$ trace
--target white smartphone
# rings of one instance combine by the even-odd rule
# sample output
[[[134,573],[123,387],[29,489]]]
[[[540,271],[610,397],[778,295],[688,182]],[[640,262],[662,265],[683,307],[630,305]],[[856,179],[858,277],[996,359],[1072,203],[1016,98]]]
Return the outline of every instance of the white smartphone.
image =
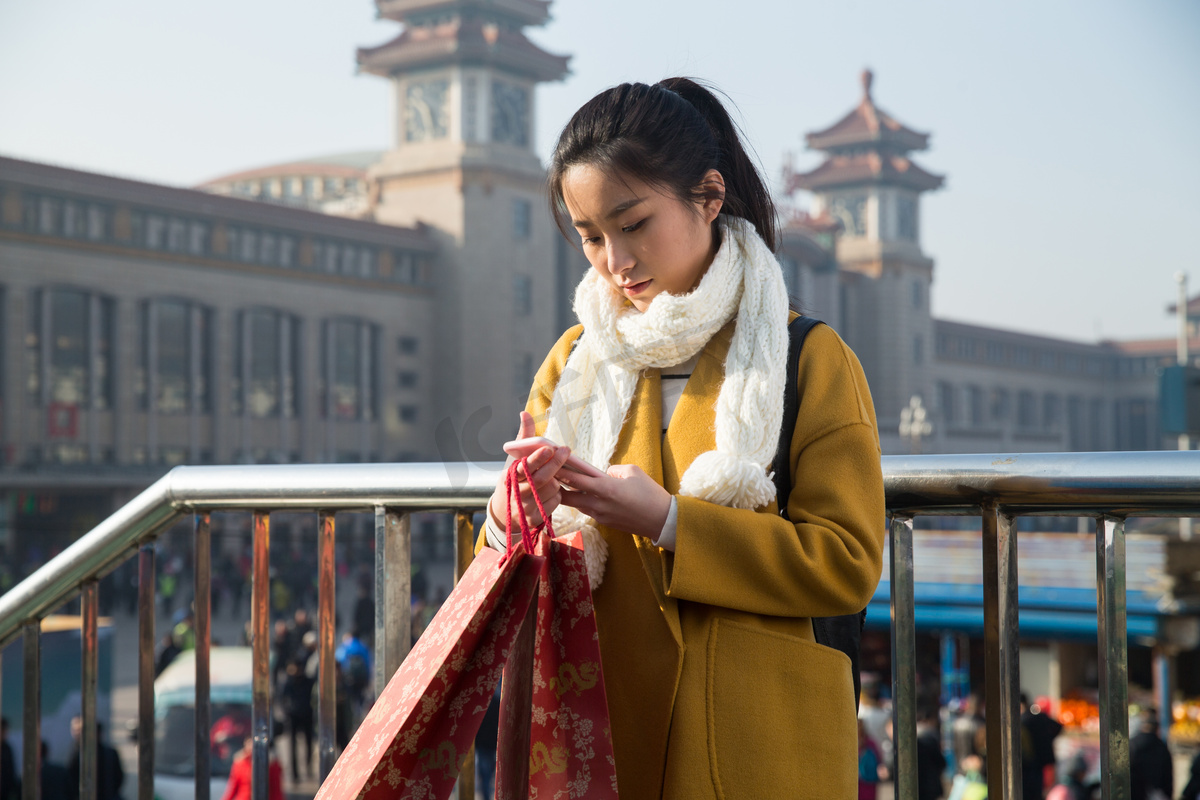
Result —
[[[517,458],[530,456],[538,449],[545,446],[558,447],[556,443],[544,437],[530,437],[511,441],[504,444],[503,448],[506,453]],[[605,473],[584,461],[572,453],[567,459],[564,466],[571,470],[590,477],[604,477]]]

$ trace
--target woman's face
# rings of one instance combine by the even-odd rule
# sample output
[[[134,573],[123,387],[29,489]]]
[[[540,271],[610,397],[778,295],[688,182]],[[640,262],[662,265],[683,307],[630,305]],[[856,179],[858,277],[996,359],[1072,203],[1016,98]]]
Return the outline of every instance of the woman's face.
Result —
[[[717,248],[712,225],[720,210],[723,201],[715,199],[692,203],[632,178],[623,179],[590,165],[577,165],[566,170],[562,182],[563,198],[573,225],[581,236],[583,252],[593,268],[643,313],[658,294],[683,295],[694,289],[712,261]],[[703,181],[724,188],[723,179],[716,170],[710,170]]]

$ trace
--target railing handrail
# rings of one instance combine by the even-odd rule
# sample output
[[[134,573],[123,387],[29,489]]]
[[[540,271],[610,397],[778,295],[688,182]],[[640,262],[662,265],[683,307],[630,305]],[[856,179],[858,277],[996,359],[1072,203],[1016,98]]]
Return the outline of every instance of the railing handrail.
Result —
[[[449,463],[178,466],[0,598],[0,648],[18,635],[24,623],[44,615],[76,593],[85,581],[101,576],[140,543],[153,537],[193,510],[282,510],[367,511],[377,506],[430,511],[484,507],[502,469],[502,463]],[[977,514],[980,501],[986,497],[1014,513],[1087,515],[1102,512],[1130,516],[1171,516],[1195,514],[1200,506],[1200,451],[883,456],[882,465],[889,512],[909,514]]]

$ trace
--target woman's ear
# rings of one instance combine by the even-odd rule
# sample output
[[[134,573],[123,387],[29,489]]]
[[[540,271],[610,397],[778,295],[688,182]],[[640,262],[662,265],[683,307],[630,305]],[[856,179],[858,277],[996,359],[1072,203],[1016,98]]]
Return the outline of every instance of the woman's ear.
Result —
[[[715,169],[709,169],[703,177],[698,187],[704,199],[699,203],[702,215],[706,223],[712,223],[717,217],[723,205],[725,193],[725,184],[724,179],[720,172]]]

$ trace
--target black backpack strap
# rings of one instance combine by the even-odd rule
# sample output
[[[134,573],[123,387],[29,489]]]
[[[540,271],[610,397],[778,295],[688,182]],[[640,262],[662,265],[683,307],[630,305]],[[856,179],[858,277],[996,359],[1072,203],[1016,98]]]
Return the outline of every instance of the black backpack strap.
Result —
[[[799,410],[799,396],[797,387],[799,356],[805,339],[814,326],[824,323],[814,318],[802,315],[792,320],[788,327],[789,342],[782,424],[774,466],[774,477],[779,513],[787,519],[787,501],[791,488],[790,448],[795,429],[795,425]]]
[[[790,449],[799,410],[798,371],[799,356],[806,335],[822,321],[801,315],[788,325],[789,343],[782,425],[774,465],[774,479],[780,516],[788,519],[787,502],[791,489]],[[812,618],[815,641],[820,644],[839,650],[850,658],[857,709],[861,692],[860,655],[861,638],[866,616],[866,608],[857,613],[832,617]]]

